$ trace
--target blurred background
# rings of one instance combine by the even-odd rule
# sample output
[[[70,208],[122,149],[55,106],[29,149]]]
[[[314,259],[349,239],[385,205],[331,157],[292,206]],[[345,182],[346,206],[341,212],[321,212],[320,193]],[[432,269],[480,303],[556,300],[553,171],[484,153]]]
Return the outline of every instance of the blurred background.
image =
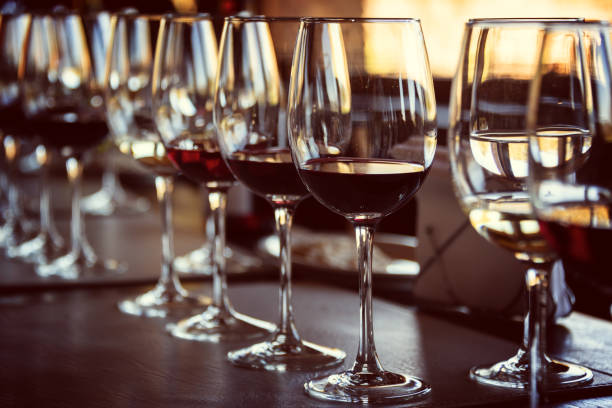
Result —
[[[475,233],[457,203],[451,186],[447,152],[444,148],[448,123],[448,107],[451,80],[459,58],[464,24],[469,18],[520,17],[578,17],[607,20],[612,19],[611,0],[515,0],[507,2],[493,2],[488,0],[210,0],[0,0],[3,11],[32,10],[49,10],[58,5],[85,12],[100,10],[116,11],[131,6],[142,12],[160,13],[172,11],[187,12],[207,12],[219,17],[216,26],[218,36],[222,27],[222,17],[244,11],[272,16],[383,17],[412,17],[421,19],[433,74],[438,107],[439,147],[434,165],[427,183],[414,201],[383,221],[380,231],[419,237],[417,257],[421,267],[421,275],[416,290],[417,297],[437,303],[463,304],[475,309],[483,309],[514,315],[522,308],[520,299],[523,286],[522,267],[510,254],[489,244]],[[268,203],[240,188],[235,188],[232,194],[241,195],[240,199],[230,198],[229,216],[240,221],[228,223],[229,240],[251,240],[272,232],[272,216]],[[341,217],[326,210],[313,200],[306,200],[300,207],[295,222],[311,229],[347,230],[347,224]],[[568,271],[570,285],[578,297],[577,309],[608,318],[608,306],[605,296],[596,296],[592,287],[586,287]],[[183,211],[179,204],[177,223],[193,224],[194,212]],[[385,49],[384,42],[373,39],[371,47],[364,52],[393,53],[394,49]],[[509,44],[508,53],[521,53],[529,44]]]
[[[464,22],[470,18],[515,17],[579,17],[608,20],[612,19],[612,10],[609,0],[542,0],[538,1],[526,0],[515,0],[507,2],[494,2],[486,0],[312,0],[218,0],[214,1],[188,0],[27,0],[18,1],[11,0],[1,2],[5,8],[24,7],[31,9],[50,9],[54,6],[60,4],[81,10],[117,10],[127,7],[134,7],[143,12],[162,12],[174,10],[184,12],[201,11],[221,16],[234,14],[241,11],[274,16],[382,17],[415,17],[421,19],[428,49],[433,73],[436,78],[450,79],[453,75],[458,57]]]

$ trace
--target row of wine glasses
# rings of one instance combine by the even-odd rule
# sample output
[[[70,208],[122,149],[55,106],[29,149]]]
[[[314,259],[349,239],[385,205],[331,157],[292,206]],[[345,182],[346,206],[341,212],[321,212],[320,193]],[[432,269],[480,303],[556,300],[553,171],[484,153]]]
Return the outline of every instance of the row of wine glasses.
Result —
[[[356,363],[346,371],[310,380],[304,387],[314,398],[365,403],[422,399],[431,388],[417,377],[385,371],[379,360],[374,343],[372,307],[372,239],[378,222],[416,195],[432,164],[437,143],[435,98],[424,40],[418,20],[238,17],[226,18],[219,48],[209,15],[144,15],[129,11],[93,21],[71,12],[29,16],[23,62],[19,64],[19,104],[38,142],[42,164],[47,151],[59,151],[73,186],[72,249],[67,256],[38,266],[40,273],[77,276],[85,267],[116,271],[120,264],[98,261],[84,238],[79,198],[83,153],[107,136],[107,122],[116,146],[153,173],[162,216],[162,273],[157,285],[147,293],[118,303],[122,313],[171,319],[168,329],[175,337],[215,343],[270,335],[270,340],[228,353],[228,360],[238,366],[277,371],[316,370],[342,363],[345,352],[302,340],[292,319],[290,228],[298,203],[310,194],[331,210],[345,217],[355,228],[360,288],[360,334]],[[588,264],[604,280],[602,236],[609,227],[606,186],[599,170],[605,165],[606,131],[610,117],[609,34],[604,24],[571,19],[505,20],[471,20],[466,27],[464,47],[452,88],[449,139],[453,177],[459,201],[475,229],[487,239],[515,253],[526,264],[530,303],[524,343],[515,357],[492,366],[472,368],[470,377],[488,385],[521,388],[531,385],[534,398],[542,388],[572,386],[592,380],[591,371],[578,365],[549,359],[543,352],[549,267],[560,257]],[[280,249],[279,326],[234,311],[227,294],[225,232],[226,192],[239,181],[273,205]],[[212,217],[209,237],[213,278],[212,299],[188,293],[180,284],[174,267],[171,196],[174,177],[179,171],[205,188]],[[96,45],[96,31],[88,26],[108,24],[109,44]],[[579,239],[581,250],[561,247]],[[12,155],[8,139],[4,157]]]
[[[125,313],[174,319],[192,309],[198,313],[167,326],[173,336],[190,340],[220,342],[269,335],[270,340],[228,353],[228,359],[237,366],[280,371],[323,369],[343,362],[345,352],[301,340],[293,319],[291,301],[290,227],[296,206],[310,193],[354,224],[359,253],[361,316],[360,342],[357,360],[351,370],[308,382],[305,389],[316,398],[358,402],[418,399],[429,392],[429,386],[415,377],[384,371],[376,354],[373,335],[371,287],[372,236],[378,222],[410,199],[419,189],[432,162],[436,145],[435,108],[432,80],[419,21],[408,19],[316,19],[245,17],[226,18],[218,52],[210,15],[178,15],[162,16],[121,13],[114,16],[106,77],[107,91],[105,101],[110,124],[120,150],[155,172],[164,226],[168,227],[171,211],[167,197],[172,188],[172,177],[178,171],[205,187],[214,223],[212,231],[213,300],[190,296],[179,284],[172,266],[172,230],[164,228],[162,277],[155,289],[118,305]],[[227,190],[238,181],[273,205],[281,247],[280,321],[278,326],[236,312],[228,299],[224,251]],[[372,37],[393,41],[402,55],[378,55],[370,42]]]

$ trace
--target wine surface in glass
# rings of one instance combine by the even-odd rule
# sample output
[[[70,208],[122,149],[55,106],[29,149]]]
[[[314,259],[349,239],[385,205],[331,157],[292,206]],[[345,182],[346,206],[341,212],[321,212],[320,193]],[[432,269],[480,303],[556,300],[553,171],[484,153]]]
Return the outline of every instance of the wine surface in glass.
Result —
[[[205,142],[200,142],[187,139],[178,139],[170,142],[166,146],[168,157],[173,164],[188,178],[197,183],[203,184],[209,188],[222,188],[226,189],[232,186],[235,180],[233,175],[227,166],[216,146],[210,146]]]
[[[258,194],[274,201],[275,197],[282,196],[296,199],[300,199],[309,194],[302,182],[292,161],[290,150],[286,148],[270,148],[268,149],[257,149],[234,152],[228,162],[232,170],[240,181],[253,191]]]
[[[610,245],[612,241],[612,226],[610,222],[610,214],[608,206],[593,203],[588,205],[578,204],[558,207],[540,214],[540,223],[542,234],[564,261],[568,262],[581,272],[595,278],[598,282],[612,285],[612,262],[610,258]]]
[[[121,152],[130,156],[143,166],[158,175],[163,176],[171,176],[176,174],[177,172],[168,157],[165,147],[161,141],[144,139],[126,139],[118,142],[118,147]]]
[[[21,137],[30,135],[29,126],[23,114],[21,107],[18,103],[14,103],[4,106],[0,106],[0,128],[3,134],[8,134]]]
[[[30,121],[33,131],[41,136],[43,142],[46,146],[63,150],[69,148],[68,154],[75,153],[80,154],[102,143],[108,134],[108,129],[106,123],[103,119],[93,115],[68,109],[58,109],[44,112],[31,118]]]
[[[427,172],[422,164],[384,159],[352,158],[318,158],[307,161],[299,171],[300,175],[312,194],[329,208],[338,213],[347,217],[364,215],[370,218],[377,218],[382,217],[396,210],[416,193],[423,182]]]
[[[545,239],[541,234],[539,224],[534,215],[531,203],[527,192],[517,191],[508,192],[486,193],[465,197],[463,202],[471,224],[478,233],[493,243],[514,253],[519,260],[544,261],[550,259],[550,250]]]

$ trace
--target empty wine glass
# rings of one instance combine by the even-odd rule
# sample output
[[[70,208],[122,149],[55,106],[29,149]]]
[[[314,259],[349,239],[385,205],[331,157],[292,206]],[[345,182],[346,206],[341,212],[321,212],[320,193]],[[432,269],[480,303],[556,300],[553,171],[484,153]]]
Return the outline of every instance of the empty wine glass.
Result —
[[[302,20],[295,49],[289,93],[288,121],[289,137],[294,162],[302,180],[313,196],[325,206],[342,215],[354,225],[358,256],[360,291],[360,335],[356,361],[351,369],[340,373],[313,379],[304,384],[309,395],[319,399],[366,403],[414,401],[429,394],[430,387],[418,378],[385,370],[380,363],[375,347],[372,314],[372,238],[377,225],[386,216],[395,211],[412,198],[422,185],[434,158],[437,137],[435,98],[427,54],[419,19],[342,19],[308,18]]]
[[[155,175],[155,185],[160,206],[162,233],[162,266],[161,275],[156,286],[149,291],[135,298],[121,301],[118,306],[122,312],[139,316],[179,318],[200,309],[211,301],[207,298],[188,294],[181,284],[173,267],[174,245],[172,222],[172,195],[176,170],[171,163],[156,128],[153,117],[152,94],[152,78],[155,48],[162,22],[162,15],[147,15],[130,12],[114,14],[111,23],[110,57],[107,62],[106,79],[106,107],[111,133],[120,151],[128,155]]]
[[[583,279],[609,291],[612,287],[608,249],[612,236],[612,225],[610,221],[611,187],[609,172],[612,156],[609,134],[612,127],[612,82],[610,46],[610,29],[607,23],[592,22],[579,24],[549,24],[543,30],[536,74],[531,84],[527,118],[529,170],[528,185],[541,235],[563,261],[565,266],[579,273]],[[550,386],[550,365],[540,353],[545,348],[542,346],[531,354],[531,377],[537,384],[530,386],[536,399],[538,392]],[[545,274],[538,279],[536,294],[541,311],[537,316],[546,316],[548,276]],[[539,325],[538,337],[545,339],[545,319]]]
[[[145,197],[140,197],[125,190],[120,182],[116,164],[116,158],[117,150],[110,144],[105,146],[104,157],[104,168],[102,178],[102,185],[100,190],[82,198],[81,206],[84,213],[99,216],[107,216],[115,214],[121,214],[132,215],[148,211],[150,207],[149,201]],[[88,37],[95,38],[100,47],[100,51],[106,52],[110,38],[110,12],[101,12],[86,16],[84,22]],[[103,77],[105,67],[103,63],[99,68]],[[136,9],[128,8],[125,12],[136,12]],[[104,58],[99,60],[104,62]]]
[[[72,187],[71,247],[68,253],[48,262],[37,265],[36,270],[39,275],[74,279],[85,274],[114,274],[125,270],[125,266],[114,260],[100,260],[85,237],[83,215],[80,209],[81,186],[83,169],[82,160],[84,154],[103,141],[107,134],[101,89],[95,69],[98,63],[94,58],[105,58],[103,53],[90,53],[93,49],[86,36],[81,16],[73,12],[62,12],[33,17],[26,48],[21,79],[25,112],[29,124],[40,138],[43,145],[48,149],[54,149],[64,158],[69,181]]]
[[[210,15],[169,15],[164,18],[164,23],[157,50],[153,78],[153,111],[156,124],[166,147],[170,160],[186,176],[205,187],[214,224],[209,241],[213,246],[212,268],[213,274],[213,304],[200,313],[168,327],[173,335],[184,339],[216,342],[232,338],[239,339],[267,334],[275,325],[237,313],[229,303],[225,270],[225,215],[228,189],[235,183],[235,179],[222,158],[218,148],[217,131],[212,120],[215,74],[217,63],[217,44]]]
[[[10,258],[17,257],[19,245],[31,237],[31,225],[24,212],[18,177],[18,158],[24,142],[24,138],[28,138],[30,134],[26,121],[24,120],[18,76],[19,65],[23,55],[22,50],[30,24],[31,14],[0,14],[0,136],[2,156],[2,170],[6,177],[7,189],[7,206],[4,212],[4,222],[0,229],[0,243],[6,250],[6,255]]]
[[[286,107],[292,55],[299,23],[297,18],[239,17],[227,17],[225,21],[222,39],[215,102],[215,122],[219,130],[219,143],[223,155],[237,179],[253,192],[265,198],[273,207],[280,247],[281,270],[279,307],[280,315],[279,325],[271,340],[259,343],[229,353],[228,358],[234,365],[269,370],[313,370],[341,363],[346,355],[343,351],[321,346],[302,340],[295,326],[291,301],[291,250],[290,237],[293,215],[298,205],[308,194],[292,162],[286,133]]]
[[[490,365],[475,367],[470,370],[470,378],[483,384],[514,388],[526,388],[530,382],[529,375],[530,356],[532,351],[543,348],[543,340],[536,331],[546,317],[538,306],[541,301],[538,294],[538,285],[545,285],[549,270],[556,259],[543,237],[532,210],[527,191],[527,131],[525,117],[529,84],[537,66],[537,46],[542,34],[544,24],[556,24],[556,20],[484,19],[471,21],[466,24],[464,45],[451,91],[449,141],[452,176],[456,194],[460,204],[475,230],[492,243],[512,252],[527,267],[526,282],[529,292],[529,312],[526,318],[523,343],[516,354],[509,359]],[[578,365],[545,358],[547,382],[551,387],[564,387],[585,383],[593,377],[591,371]],[[577,80],[571,74],[568,80]],[[576,93],[574,101],[581,99]]]

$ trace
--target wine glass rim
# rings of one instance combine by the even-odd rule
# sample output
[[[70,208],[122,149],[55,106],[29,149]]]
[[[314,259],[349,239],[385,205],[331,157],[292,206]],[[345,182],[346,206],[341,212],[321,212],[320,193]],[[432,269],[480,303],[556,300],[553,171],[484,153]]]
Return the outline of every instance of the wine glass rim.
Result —
[[[285,22],[296,22],[296,23],[300,21],[301,17],[297,16],[269,16],[259,15],[247,16],[243,16],[235,15],[237,16],[232,16],[224,17],[225,21],[232,22],[270,22],[274,21]]]
[[[529,25],[538,26],[555,25],[553,26],[562,25],[572,26],[583,25],[589,25],[589,26],[597,24],[608,25],[608,22],[603,20],[587,20],[582,17],[569,17],[565,18],[549,17],[543,17],[541,18],[478,18],[470,19],[466,22],[466,26],[473,26],[484,25],[488,26],[505,25]]]
[[[126,12],[117,12],[112,15],[119,18],[132,20],[139,19],[144,19],[156,21],[158,20],[160,21],[167,14],[161,13],[162,14],[152,13],[145,13],[133,12],[130,11]]]
[[[170,12],[172,13],[167,13],[163,15],[162,19],[172,22],[184,22],[204,20],[212,20],[212,15],[209,13],[192,13]]]
[[[300,21],[304,22],[313,23],[378,23],[420,23],[420,18],[405,18],[371,17],[301,17]]]

